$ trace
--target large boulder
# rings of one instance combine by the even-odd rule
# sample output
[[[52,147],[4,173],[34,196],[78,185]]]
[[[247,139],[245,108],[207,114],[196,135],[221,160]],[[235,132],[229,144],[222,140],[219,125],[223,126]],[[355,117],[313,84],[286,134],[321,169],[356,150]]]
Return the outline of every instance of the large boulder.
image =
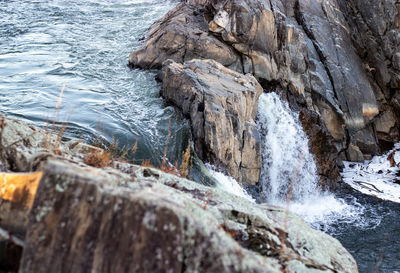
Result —
[[[181,64],[171,61],[165,61],[161,75],[163,84],[161,92],[162,96],[180,108],[190,118],[192,131],[196,150],[201,158],[226,169],[229,174],[240,182],[254,184],[259,181],[261,166],[261,146],[259,134],[254,120],[256,116],[259,97],[263,90],[255,78],[251,75],[244,75],[229,69],[213,60],[201,60],[196,59]]]
[[[46,168],[30,215],[20,272],[129,272],[335,272],[357,272],[357,266],[354,260],[337,240],[319,231],[313,230],[299,217],[279,208],[255,204],[245,199],[152,169],[143,167],[132,168],[129,173],[114,174],[114,179],[107,179],[101,170],[94,171],[90,168],[79,167],[70,163],[51,161]]]
[[[204,13],[196,11],[184,3],[180,3],[176,8],[172,10],[161,20],[155,22],[147,35],[147,39],[143,47],[130,55],[129,62],[132,66],[150,69],[153,68],[161,68],[164,61],[170,59],[182,63],[187,60],[198,58],[213,59],[234,70],[241,71],[241,57],[234,49],[213,36],[208,34],[208,25],[204,18]]]
[[[304,113],[317,114],[318,118],[308,117],[302,120],[316,120],[322,131],[318,133],[314,130],[306,130],[313,144],[313,137],[328,133],[329,158],[351,160],[349,146],[360,150],[361,160],[379,153],[391,143],[399,141],[400,107],[399,99],[400,59],[398,52],[399,44],[399,6],[395,0],[364,1],[324,0],[320,1],[300,0],[273,0],[269,1],[253,0],[234,1],[214,0],[189,0],[180,4],[165,17],[153,25],[149,32],[147,41],[142,47],[131,54],[130,61],[131,65],[145,68],[149,68],[144,56],[152,56],[157,51],[157,66],[169,58],[182,63],[193,58],[213,59],[244,74],[251,73],[259,80],[264,89],[273,90],[284,90],[296,99],[290,104]],[[184,25],[183,33],[190,33],[196,30],[203,37],[207,37],[207,46],[191,47],[191,40],[175,39],[175,35],[184,35],[179,30]],[[320,175],[331,178],[339,173],[334,165],[331,169],[320,167]],[[184,52],[185,58],[176,58],[175,51],[176,43],[180,43],[180,47]],[[215,57],[215,50],[208,50],[215,47],[222,51]],[[239,62],[234,57],[227,60],[226,56],[240,56]],[[325,158],[324,154],[315,154],[316,157]],[[315,148],[313,152],[324,151]]]
[[[38,187],[32,210],[22,210],[21,217],[23,223],[20,228],[27,234],[13,234],[8,230],[0,229],[0,259],[5,270],[17,269],[22,248],[23,252],[19,273],[39,272],[178,272],[357,272],[357,265],[352,257],[337,240],[319,231],[313,230],[299,217],[281,208],[258,204],[217,189],[208,187],[158,170],[115,161],[111,162],[105,167],[88,166],[88,156],[96,152],[96,147],[79,143],[72,144],[61,141],[49,146],[48,139],[58,136],[16,120],[2,116],[3,124],[0,131],[1,156],[0,161],[7,170],[42,171],[43,176]],[[28,168],[13,162],[24,162]],[[48,157],[38,156],[44,152]],[[35,132],[30,135],[23,132]]]

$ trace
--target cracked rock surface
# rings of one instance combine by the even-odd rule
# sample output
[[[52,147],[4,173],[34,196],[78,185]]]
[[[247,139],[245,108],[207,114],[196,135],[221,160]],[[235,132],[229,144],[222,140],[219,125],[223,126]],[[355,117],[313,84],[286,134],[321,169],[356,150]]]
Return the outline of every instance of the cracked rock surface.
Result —
[[[216,272],[297,272],[358,272],[355,260],[337,240],[326,234],[312,229],[299,217],[278,207],[257,204],[218,189],[209,187],[154,169],[116,161],[104,168],[96,168],[86,165],[81,157],[93,146],[80,144],[73,145],[60,141],[56,156],[53,149],[45,149],[50,155],[39,164],[33,164],[36,152],[44,150],[43,142],[53,135],[20,121],[1,116],[4,124],[0,127],[1,163],[8,167],[14,166],[12,171],[20,171],[13,162],[23,159],[31,171],[42,170],[43,174],[32,209],[23,211],[25,222],[21,228],[26,232],[22,246],[24,246],[19,272],[23,273],[38,272],[97,272],[101,273],[118,272]],[[19,141],[10,141],[18,135],[22,137]],[[6,249],[8,254],[15,254]]]
[[[20,272],[150,272],[281,272],[285,268],[289,272],[358,272],[356,262],[337,240],[319,231],[313,230],[299,217],[280,208],[257,205],[239,197],[149,168],[138,167],[132,172],[130,181],[125,180],[126,174],[115,174],[112,180],[105,179],[100,169],[96,174],[70,163],[50,161],[45,169],[35,202],[29,218],[29,226],[26,237]]]
[[[265,90],[281,93],[295,111],[300,111],[303,124],[310,138],[310,148],[316,159],[320,176],[327,181],[333,181],[339,177],[336,161],[346,160],[355,161],[367,159],[399,141],[400,95],[399,89],[400,69],[399,37],[400,5],[396,0],[363,1],[359,0],[322,0],[318,1],[304,0],[232,0],[186,0],[153,25],[143,46],[130,55],[131,66],[146,68],[159,68],[165,60],[170,59],[180,63],[196,58],[203,59],[212,59],[242,74],[253,73]],[[317,126],[308,126],[311,122]]]
[[[261,168],[261,144],[257,126],[254,121],[257,112],[258,100],[263,90],[255,78],[251,74],[245,75],[226,68],[222,65],[212,60],[201,60],[196,59],[181,64],[171,61],[165,61],[161,76],[163,82],[161,94],[164,98],[176,105],[190,118],[196,151],[201,158],[226,169],[231,176],[243,183],[256,184],[259,179]]]

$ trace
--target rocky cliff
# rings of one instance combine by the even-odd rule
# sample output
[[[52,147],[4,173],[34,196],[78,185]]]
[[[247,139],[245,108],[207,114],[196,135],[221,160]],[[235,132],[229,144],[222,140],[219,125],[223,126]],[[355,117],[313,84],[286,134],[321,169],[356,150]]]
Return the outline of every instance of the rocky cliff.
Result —
[[[256,79],[250,74],[244,75],[229,69],[212,60],[201,60],[196,59],[186,62],[182,65],[172,61],[165,62],[161,75],[163,83],[161,94],[165,98],[182,109],[183,113],[190,117],[193,136],[196,150],[200,157],[212,163],[223,167],[238,181],[255,185],[259,180],[261,169],[261,146],[259,133],[254,120],[256,116],[259,97],[263,91]]]
[[[251,73],[257,78],[264,90],[277,92],[287,99],[294,110],[300,112],[301,120],[310,138],[310,148],[317,160],[321,177],[333,182],[340,175],[337,168],[341,160],[361,161],[381,152],[399,141],[399,102],[400,61],[399,4],[394,0],[323,0],[319,1],[301,0],[186,0],[179,4],[164,17],[152,26],[142,47],[132,53],[129,60],[132,67],[151,68],[161,68],[164,61],[170,59],[180,63],[194,59],[212,59],[231,69],[243,74]]]

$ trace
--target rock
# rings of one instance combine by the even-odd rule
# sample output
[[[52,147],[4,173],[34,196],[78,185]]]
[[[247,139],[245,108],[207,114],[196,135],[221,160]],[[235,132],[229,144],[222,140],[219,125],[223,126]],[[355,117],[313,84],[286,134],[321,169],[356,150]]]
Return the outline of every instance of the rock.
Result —
[[[149,32],[146,43],[140,48],[130,55],[129,62],[131,66],[145,68],[161,68],[163,62],[169,59],[182,63],[187,60],[198,58],[213,59],[221,63],[225,66],[241,72],[241,58],[232,47],[228,46],[212,35],[208,35],[208,23],[204,17],[203,13],[198,12],[184,3],[180,3],[176,8],[172,10],[161,20],[154,23]]]
[[[171,61],[164,62],[161,78],[163,83],[161,94],[165,98],[177,106],[190,118],[192,131],[196,150],[201,158],[226,169],[230,176],[244,183],[254,184],[258,183],[261,167],[261,146],[257,128],[254,121],[257,111],[258,101],[263,89],[252,75],[244,75],[228,69],[213,60],[193,60],[182,64]]]
[[[383,139],[384,139],[385,135],[390,135],[391,131],[395,128],[396,124],[396,118],[393,112],[389,110],[384,112],[383,113],[383,114],[377,118],[375,122],[374,123],[375,125],[375,129],[378,134],[381,133],[384,135],[380,138]]]
[[[0,114],[0,163],[3,167],[3,171],[9,173],[5,175],[0,175],[0,227],[20,237],[23,237],[26,229],[27,222],[26,222],[33,200],[37,188],[39,172],[35,174],[25,174],[25,172],[34,172],[43,170],[49,159],[57,159],[69,162],[71,161],[85,166],[87,155],[99,150],[100,148],[74,141],[68,143],[62,142],[57,132],[47,131],[32,126],[24,122]],[[112,173],[117,169],[127,168],[124,163],[110,163],[110,165],[115,164],[114,168],[108,168],[108,172]],[[9,178],[14,179],[13,183],[9,183],[3,178],[7,176]],[[112,175],[106,178],[112,180]],[[95,172],[97,168],[90,171]],[[134,168],[129,165],[129,169]],[[25,176],[27,180],[22,179]],[[18,179],[22,180],[20,184]],[[17,172],[14,174],[9,172]]]
[[[350,143],[348,148],[347,151],[347,157],[350,161],[357,162],[364,162],[364,158],[363,154],[358,146],[356,146],[351,143]]]
[[[335,142],[331,135],[327,129],[320,125],[321,123],[320,118],[317,114],[308,112],[303,109],[300,113],[299,117],[304,129],[310,138],[310,152],[315,155],[315,159],[317,164],[317,169],[320,179],[319,183],[321,186],[328,187],[332,189],[336,188],[336,182],[338,182],[340,178],[340,173],[336,165],[337,165],[335,154],[336,154],[337,150],[335,146]]]
[[[0,228],[0,272],[5,272],[9,273],[18,272],[21,257],[22,257],[23,246],[14,236],[10,236],[6,231]]]
[[[18,265],[21,251],[24,246],[19,272],[144,272],[283,272],[310,272],[316,270],[320,272],[357,272],[357,265],[352,257],[337,240],[319,231],[313,230],[299,217],[281,208],[251,202],[243,198],[153,169],[120,162],[114,162],[102,169],[86,165],[80,152],[97,150],[97,148],[74,142],[59,142],[63,154],[49,156],[36,167],[44,172],[28,220],[22,228],[26,232],[24,242],[0,228],[0,260],[6,258],[9,264],[6,270],[14,270]],[[24,135],[23,141],[14,147],[14,155],[7,153],[14,144],[1,147],[3,153],[0,162],[16,166],[11,160],[24,158],[28,166],[35,166],[30,160],[37,161],[33,155],[43,145],[32,145],[44,141],[46,134],[34,134]],[[20,136],[29,130],[42,131],[23,122],[1,116],[5,126],[0,130],[1,144],[8,143],[11,131]],[[246,123],[245,128],[253,128]],[[8,242],[13,242],[11,249]]]
[[[380,154],[379,141],[394,143],[400,141],[399,129],[400,107],[398,91],[400,87],[400,74],[398,62],[400,49],[400,7],[395,0],[361,1],[357,0],[310,1],[306,0],[273,0],[269,1],[253,0],[234,1],[216,0],[191,0],[180,4],[169,14],[152,26],[149,32],[149,38],[145,44],[131,55],[130,64],[148,69],[148,63],[143,61],[144,56],[157,56],[157,66],[169,58],[182,63],[192,58],[213,59],[241,73],[252,73],[266,90],[283,89],[289,92],[296,98],[295,103],[307,113],[319,115],[318,127],[325,132],[327,130],[334,140],[331,144],[337,147],[336,151],[331,149],[331,158],[338,158],[350,142],[360,142],[360,138],[351,132],[365,130],[369,132],[371,125],[377,119],[396,113],[394,130],[382,132],[372,132],[367,144],[359,145],[365,155]],[[192,47],[192,40],[170,38],[170,44],[161,39],[170,28],[186,37],[195,31],[207,38],[206,46]],[[176,57],[176,52],[184,52],[185,57]],[[180,42],[181,50],[176,50],[175,41]],[[185,27],[179,31],[183,24],[181,17],[185,17]],[[218,47],[221,51],[215,55],[214,47]],[[311,133],[308,137],[319,135]],[[363,146],[369,146],[365,152]]]
[[[301,218],[282,209],[254,203],[219,190],[206,187],[151,168],[140,167],[135,170],[130,181],[125,181],[125,174],[116,174],[113,180],[106,179],[101,170],[95,173],[71,163],[50,161],[45,169],[35,202],[29,218],[29,225],[22,259],[20,272],[158,272],[283,272],[313,272],[358,272],[356,262],[337,240],[319,231],[311,229]]]

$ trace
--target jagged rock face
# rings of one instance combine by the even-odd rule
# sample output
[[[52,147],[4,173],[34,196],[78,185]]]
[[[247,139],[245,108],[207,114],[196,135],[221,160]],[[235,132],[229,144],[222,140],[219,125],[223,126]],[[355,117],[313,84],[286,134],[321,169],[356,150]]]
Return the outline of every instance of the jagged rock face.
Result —
[[[50,161],[46,167],[30,217],[20,272],[135,272],[330,272],[358,272],[356,262],[337,240],[319,231],[311,229],[301,218],[280,208],[254,204],[245,199],[149,168],[137,167],[130,169],[130,174],[114,173],[114,179],[106,179],[100,170],[96,172],[68,163]],[[131,177],[131,181],[125,181],[126,174]]]
[[[166,61],[161,74],[161,78],[163,82],[161,94],[165,98],[182,109],[183,113],[190,118],[196,151],[202,159],[210,161],[214,164],[224,167],[231,176],[244,183],[256,184],[259,179],[261,167],[261,146],[259,134],[254,120],[257,112],[258,100],[263,90],[255,78],[251,75],[244,75],[231,70],[212,60],[195,60],[181,64],[171,61]]]
[[[391,143],[399,141],[400,95],[398,91],[400,79],[399,70],[399,6],[395,0],[364,1],[324,0],[317,1],[305,0],[272,0],[268,1],[254,0],[228,1],[222,0],[190,0],[180,4],[163,19],[151,27],[147,42],[138,50],[131,54],[130,63],[134,66],[146,68],[159,66],[165,59],[172,58],[179,63],[192,58],[200,58],[213,59],[241,73],[253,73],[266,90],[283,89],[295,96],[298,107],[317,114],[321,123],[317,125],[328,132],[329,145],[336,147],[330,150],[333,158],[353,159],[351,154],[355,147],[361,151],[357,159],[363,159],[380,152],[380,141]],[[191,40],[183,39],[178,51],[168,44],[176,44],[177,39],[167,42],[170,32],[186,37],[195,31],[198,35],[201,46],[193,48]],[[327,177],[332,176],[331,170],[320,167],[320,174]],[[150,66],[145,56],[156,56]],[[222,51],[216,57],[214,47],[218,48]],[[176,52],[184,52],[184,57],[176,57]],[[318,134],[307,132],[310,137]],[[321,154],[315,154],[317,161]]]
[[[182,63],[193,58],[214,59],[225,66],[235,70],[241,71],[240,62],[241,57],[233,48],[227,45],[212,35],[208,35],[208,25],[204,18],[204,14],[195,10],[183,3],[172,10],[161,20],[156,22],[148,33],[148,38],[143,48],[130,55],[129,61],[131,65],[149,69],[152,68],[161,68],[164,61],[170,59]]]
[[[380,115],[374,122],[377,137],[380,140],[391,142],[399,139],[400,95],[400,68],[399,64],[400,48],[400,4],[395,0],[362,1],[356,0],[347,1],[339,0],[340,6],[348,21],[352,31],[351,35],[352,41],[357,51],[358,55],[363,57],[364,64],[367,69],[367,75],[373,85],[380,110]]]

